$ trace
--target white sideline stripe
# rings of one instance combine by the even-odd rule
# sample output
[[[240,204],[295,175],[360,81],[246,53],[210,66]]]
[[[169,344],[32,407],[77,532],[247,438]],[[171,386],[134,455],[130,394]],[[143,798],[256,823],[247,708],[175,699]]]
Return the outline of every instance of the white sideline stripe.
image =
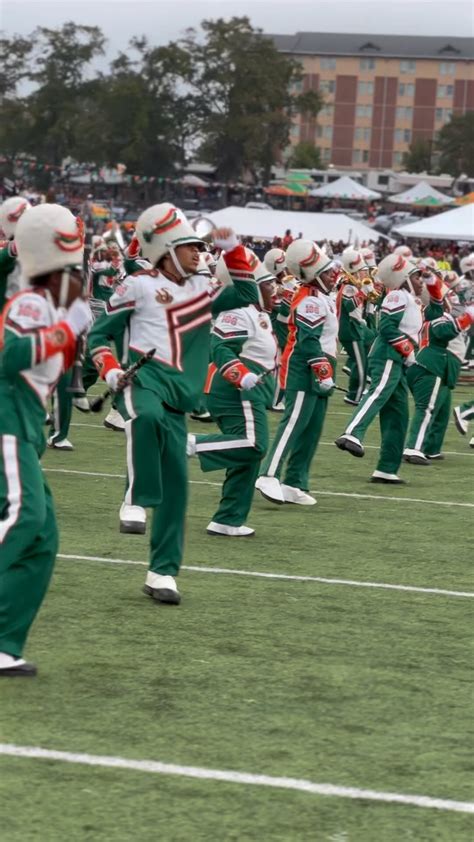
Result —
[[[119,757],[86,754],[52,750],[38,747],[20,746],[9,744],[0,744],[0,754],[15,757],[51,760],[69,763],[128,770],[166,775],[217,781],[298,791],[324,796],[394,803],[453,812],[474,813],[474,803],[457,801],[422,795],[409,795],[393,792],[385,792],[313,782],[309,780],[250,773],[173,764],[150,760],[135,760]]]
[[[193,572],[234,575],[290,581],[315,582],[320,583],[402,591],[461,597],[474,598],[474,592],[460,592],[443,589],[431,588],[352,580],[337,579],[300,575],[281,574],[211,567],[182,565],[181,569]],[[113,564],[136,565],[148,567],[148,563],[143,561],[116,559],[95,556],[75,555],[58,553],[56,557],[66,560],[95,561]]]
[[[416,503],[434,505],[474,508],[474,503],[430,500],[426,499],[406,497],[392,497],[380,495],[314,490],[310,493],[322,496],[331,496],[364,499],[380,500],[389,502]],[[43,468],[44,472],[60,473],[108,478],[115,478],[126,479],[126,476],[122,474],[115,474],[83,471],[59,468]],[[217,487],[221,487],[223,483],[218,483],[207,481],[188,480],[190,484],[196,484]]]
[[[107,432],[106,428],[101,424],[78,423],[70,423],[70,427],[85,427],[104,430]],[[449,451],[443,450],[443,454],[449,455],[466,456],[474,459],[474,453],[467,452]],[[325,441],[327,442],[320,441],[318,446],[327,446],[334,447],[334,442]],[[368,445],[364,443],[364,449],[373,449],[380,450],[380,445]],[[119,436],[116,440],[120,441]]]

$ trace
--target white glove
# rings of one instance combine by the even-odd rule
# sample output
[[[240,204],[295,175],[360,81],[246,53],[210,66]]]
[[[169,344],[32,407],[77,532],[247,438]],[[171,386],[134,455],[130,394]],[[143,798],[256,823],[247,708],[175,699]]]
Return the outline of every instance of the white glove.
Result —
[[[470,316],[471,320],[473,320],[474,322],[474,306],[473,304],[469,304],[465,309],[465,312]]]
[[[65,321],[69,326],[76,337],[88,330],[93,320],[92,313],[89,304],[81,298],[77,298],[72,304],[67,311]]]
[[[235,233],[231,229],[226,237],[222,237],[217,232],[213,240],[214,245],[223,251],[227,252],[231,251],[239,245],[239,241]]]
[[[411,351],[409,355],[405,358],[404,363],[405,366],[409,367],[414,364],[416,363],[416,357],[414,351]]]
[[[323,378],[325,379],[319,381],[319,386],[322,391],[328,391],[333,388],[336,384],[332,377],[327,377],[329,378]]]
[[[119,381],[123,374],[123,370],[119,368],[109,369],[105,377],[105,380],[108,386],[112,391],[116,391],[119,384]]]
[[[239,387],[243,390],[249,390],[255,387],[260,381],[260,376],[252,372],[248,372],[243,376]]]
[[[423,278],[424,282],[427,287],[433,286],[437,284],[438,278],[432,273],[428,276],[423,276]]]

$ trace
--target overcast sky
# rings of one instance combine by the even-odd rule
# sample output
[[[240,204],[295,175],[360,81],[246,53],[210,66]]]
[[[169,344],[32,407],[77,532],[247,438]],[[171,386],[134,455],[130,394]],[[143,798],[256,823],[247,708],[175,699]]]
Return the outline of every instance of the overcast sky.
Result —
[[[124,48],[132,35],[147,34],[152,43],[164,44],[179,37],[186,27],[199,25],[201,19],[247,15],[253,25],[274,33],[293,33],[297,31],[342,32],[392,34],[469,36],[474,34],[474,6],[470,0],[376,0],[274,0],[170,0],[64,0],[0,0],[0,27],[8,34],[28,34],[37,26],[56,27],[69,20],[79,23],[99,26],[107,37],[109,57]]]

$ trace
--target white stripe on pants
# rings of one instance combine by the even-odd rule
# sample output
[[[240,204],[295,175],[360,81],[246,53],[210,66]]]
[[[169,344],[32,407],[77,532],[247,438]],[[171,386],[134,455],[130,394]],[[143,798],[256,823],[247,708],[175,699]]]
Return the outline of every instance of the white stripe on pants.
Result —
[[[4,464],[4,473],[7,485],[7,499],[8,505],[6,516],[0,520],[0,545],[5,540],[10,530],[17,521],[21,510],[22,496],[21,481],[18,460],[18,445],[16,437],[11,435],[4,435],[0,437],[2,453]]]
[[[289,439],[294,429],[300,415],[305,396],[305,392],[298,390],[293,409],[284,431],[281,437],[268,469],[267,476],[274,476],[278,468],[279,463],[281,459]]]
[[[374,392],[367,399],[360,408],[344,432],[347,434],[351,434],[353,429],[360,423],[372,405],[382,393],[388,381],[393,365],[393,360],[387,360],[379,383],[374,390]]]
[[[434,386],[430,396],[428,405],[425,411],[425,414],[422,422],[414,445],[414,449],[421,450],[429,424],[431,421],[433,412],[438,395],[441,383],[441,378],[436,377]]]

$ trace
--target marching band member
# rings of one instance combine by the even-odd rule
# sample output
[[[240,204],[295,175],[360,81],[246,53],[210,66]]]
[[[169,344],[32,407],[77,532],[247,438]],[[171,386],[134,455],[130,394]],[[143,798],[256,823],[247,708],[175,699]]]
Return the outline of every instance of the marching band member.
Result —
[[[361,252],[349,247],[342,253],[341,258],[343,268],[342,280],[337,297],[337,311],[339,322],[339,339],[348,356],[348,365],[350,369],[348,394],[343,398],[345,402],[352,405],[358,405],[366,385],[367,361],[366,347],[367,339],[367,324],[364,318],[364,312],[369,292],[374,295],[375,291],[366,264]]]
[[[270,316],[274,333],[279,347],[279,357],[284,351],[288,336],[288,327],[290,312],[290,305],[297,288],[296,279],[288,271],[285,251],[279,248],[272,248],[265,254],[264,263],[269,272],[276,278],[277,285],[273,308]],[[278,373],[275,379],[275,392],[271,404],[272,410],[280,412],[284,411],[284,391],[280,388]]]
[[[224,435],[200,435],[190,438],[190,453],[198,455],[203,472],[226,468],[226,475],[218,508],[207,528],[207,534],[234,537],[246,537],[254,534],[254,530],[245,525],[251,506],[260,463],[268,447],[268,426],[266,409],[274,390],[273,378],[267,376],[275,370],[278,350],[270,318],[274,292],[274,277],[249,249],[245,249],[245,255],[259,291],[259,302],[242,308],[225,311],[219,314],[212,329],[211,342],[211,361],[206,388],[208,409]],[[234,255],[231,250],[218,266],[217,277],[228,283],[234,267]],[[242,262],[242,255],[237,254],[238,261]]]
[[[7,241],[6,245],[0,250],[0,312],[3,308],[5,301],[17,292],[20,288],[20,281],[21,271],[18,259],[16,245],[14,240],[16,227],[19,220],[25,211],[31,208],[30,203],[24,198],[19,195],[6,199],[0,207],[0,228],[3,232]]]
[[[334,304],[330,297],[336,278],[333,261],[312,242],[298,239],[287,248],[288,267],[301,284],[291,303],[288,340],[282,359],[279,381],[285,390],[285,409],[272,446],[262,466],[256,485],[264,497],[276,503],[294,503],[302,505],[314,505],[317,501],[308,493],[310,466],[322,433],[329,397],[335,386],[334,378],[337,348],[337,318]]]
[[[153,510],[150,546],[150,566],[145,585],[145,592],[157,601],[178,604],[181,598],[174,578],[179,572],[183,556],[184,526],[187,501],[187,448],[186,415],[197,403],[204,387],[209,360],[210,320],[221,311],[250,304],[257,300],[256,286],[246,264],[232,273],[233,286],[225,288],[219,281],[197,274],[199,255],[204,245],[181,213],[170,203],[151,206],[140,215],[136,229],[143,257],[151,262],[154,268],[150,272],[127,277],[110,298],[104,315],[96,321],[89,335],[89,346],[100,375],[113,390],[120,382],[122,368],[110,349],[110,343],[128,324],[130,332],[129,358],[132,363],[149,350],[156,349],[154,358],[141,369],[134,382],[117,397],[117,405],[126,422],[128,481],[124,504],[121,509],[121,520],[133,521],[136,507],[141,511],[150,506]],[[244,251],[229,228],[215,231],[215,244],[225,250]]]
[[[469,421],[474,420],[474,400],[454,407],[453,413],[455,425],[458,431],[462,435],[467,435]],[[474,436],[470,438],[469,446],[474,449]]]
[[[376,416],[380,415],[381,447],[377,468],[372,475],[371,482],[396,484],[405,482],[396,475],[402,460],[404,442],[408,424],[408,392],[406,380],[407,367],[415,363],[415,352],[422,323],[421,306],[414,298],[421,294],[423,285],[420,272],[417,267],[402,255],[391,254],[382,260],[378,268],[378,278],[388,292],[383,301],[378,335],[372,347],[369,357],[369,371],[372,381],[368,391],[355,411],[345,431],[335,442],[338,447],[358,457],[364,457],[363,439],[368,428]]]
[[[91,320],[90,306],[82,299],[82,260],[84,243],[82,226],[69,210],[54,204],[44,204],[33,208],[20,219],[16,231],[16,240],[23,273],[31,285],[10,299],[2,313],[0,334],[0,676],[33,676],[37,667],[24,661],[22,655],[28,633],[48,588],[58,546],[57,528],[52,497],[39,462],[44,449],[43,427],[48,396],[64,369],[70,367],[74,359],[77,337],[87,329]],[[65,316],[58,320],[58,308],[66,308]]]

